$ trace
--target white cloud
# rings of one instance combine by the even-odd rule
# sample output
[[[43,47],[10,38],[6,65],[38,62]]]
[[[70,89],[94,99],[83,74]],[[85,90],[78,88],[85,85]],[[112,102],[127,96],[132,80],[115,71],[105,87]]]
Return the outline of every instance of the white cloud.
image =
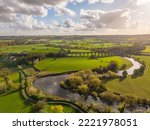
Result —
[[[150,0],[137,0],[137,5],[145,4],[150,2]]]
[[[62,15],[66,14],[71,16],[75,16],[76,15],[75,12],[68,8],[66,8],[66,5],[70,2],[76,2],[80,3],[84,1],[85,0],[0,0],[0,22],[10,22],[14,20],[16,18],[12,18],[12,16],[14,17],[16,15],[28,15],[39,16],[44,17],[48,15],[48,9],[53,7],[56,8],[56,12],[58,15]]]
[[[64,27],[68,28],[72,27],[75,27],[75,23],[70,19],[66,19],[65,21],[64,19]]]
[[[61,27],[61,24],[57,21],[53,21],[50,27],[50,28],[54,28]]]
[[[122,6],[120,0],[0,0],[0,24],[1,34],[5,32],[5,30],[12,32],[16,34],[16,30],[20,34],[27,33],[28,30],[30,34],[40,34],[40,33],[44,34],[48,34],[48,31],[62,34],[64,33],[73,34],[83,34],[84,30],[84,34],[97,33],[107,33],[107,34],[120,32],[127,33],[131,28],[133,33],[137,28],[138,30],[137,32],[146,30],[148,32],[150,24],[149,22],[150,20],[149,10],[150,6],[150,0],[122,0]],[[82,9],[78,17],[76,13],[71,7],[75,8],[78,6],[72,6],[67,3],[73,3],[76,5],[85,1],[89,4],[85,3],[86,10]],[[53,21],[53,16],[44,17],[48,15],[48,11],[52,8],[54,9],[55,13],[54,15],[60,16],[61,15],[66,15],[60,18],[56,17],[54,18],[58,18],[58,21],[54,21],[50,24],[51,23],[43,23],[42,19],[47,22]],[[96,10],[88,10],[88,8],[95,7],[95,5],[89,5],[92,4],[103,4],[108,4],[100,8],[105,10],[94,9]],[[114,6],[108,5],[115,2]],[[37,19],[37,16],[39,16],[42,18]],[[59,18],[66,19],[64,21]],[[45,33],[42,32],[42,30],[45,30]],[[108,6],[110,8],[104,8]],[[72,18],[71,16],[77,16]],[[79,8],[80,10],[80,5]]]
[[[89,0],[87,1],[91,4],[94,4],[99,2],[109,4],[109,3],[113,3],[115,1],[113,0]]]
[[[76,16],[76,13],[73,11],[65,7],[58,6],[54,8],[57,14],[55,14],[59,16],[63,15],[68,14],[66,15],[72,16]]]
[[[38,21],[31,16],[33,15],[28,16],[30,15],[22,15],[21,17],[17,17],[17,20],[13,23],[11,24],[10,28],[22,29],[29,30],[27,29],[31,30],[35,29],[35,30],[39,29],[37,30],[42,30],[47,28],[47,26],[43,23],[45,22],[39,21]]]
[[[80,16],[83,21],[84,21],[86,26],[96,28],[124,28],[128,27],[128,22],[130,18],[130,11],[127,9],[117,10],[105,12],[106,11],[96,10],[84,10],[82,9],[80,13]]]
[[[130,4],[136,5],[137,6],[144,5],[145,4],[150,3],[150,0],[128,0]]]
[[[0,14],[0,23],[3,22],[1,23],[5,23],[14,22],[16,19],[16,14],[15,14],[9,13],[11,14]]]

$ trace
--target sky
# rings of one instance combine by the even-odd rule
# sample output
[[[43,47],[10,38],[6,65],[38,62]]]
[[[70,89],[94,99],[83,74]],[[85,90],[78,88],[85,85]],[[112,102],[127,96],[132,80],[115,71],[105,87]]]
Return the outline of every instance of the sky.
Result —
[[[145,34],[150,34],[150,11],[149,13],[150,5],[150,0],[0,0],[0,36],[4,36],[9,35],[13,36],[20,35],[124,35]]]

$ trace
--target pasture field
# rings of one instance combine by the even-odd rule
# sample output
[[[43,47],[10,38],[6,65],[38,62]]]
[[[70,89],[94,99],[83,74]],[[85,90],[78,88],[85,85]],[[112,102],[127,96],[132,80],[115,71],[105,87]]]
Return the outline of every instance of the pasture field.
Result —
[[[146,49],[141,52],[147,53],[150,53],[150,46],[146,46]]]
[[[132,64],[127,60],[118,56],[114,56],[112,57],[107,57],[95,59],[80,58],[76,57],[72,58],[57,58],[56,60],[52,58],[49,58],[41,61],[36,64],[35,67],[41,71],[47,71],[51,73],[57,73],[71,71],[76,70],[89,69],[101,66],[105,66],[109,64],[112,60],[117,62],[120,67],[123,64],[127,64],[127,67],[130,67]]]
[[[59,48],[49,47],[43,44],[38,44],[36,45],[20,45],[10,46],[2,47],[0,48],[0,52],[8,53],[17,52],[15,53],[26,52],[38,53],[49,52],[58,52],[60,49]]]
[[[70,44],[69,41],[67,42],[68,41],[64,42],[62,40],[62,43],[56,42],[49,43],[49,45],[58,47],[59,46],[63,47],[66,48],[64,47],[72,48],[89,49],[104,48],[108,48],[122,46],[133,46],[133,44],[129,43],[120,44],[108,42],[100,42],[102,43],[98,42],[94,41],[96,42],[92,41],[94,42],[91,41],[76,41],[78,42],[73,41],[73,43],[71,42]]]
[[[119,79],[117,79],[107,82],[106,87],[111,91],[119,93],[125,95],[130,95],[135,96],[141,98],[146,98],[150,99],[150,57],[148,56],[135,56],[141,59],[139,60],[145,61],[146,65],[146,69],[144,75],[140,77],[136,78],[131,78],[131,76],[129,76],[125,79],[123,81],[119,81]]]
[[[28,104],[23,100],[21,98],[18,91],[16,91],[14,92],[4,96],[0,96],[0,112],[3,113],[12,113],[10,112],[17,113],[24,113],[31,112],[31,105]]]
[[[47,46],[44,44],[38,44],[34,45],[20,45],[12,46],[0,47],[0,52],[3,53],[19,53],[23,52],[36,53],[57,53],[61,50],[60,49],[59,47],[53,47]],[[72,49],[69,51],[74,52],[90,52],[90,50],[76,49]],[[66,50],[68,50],[67,48]]]

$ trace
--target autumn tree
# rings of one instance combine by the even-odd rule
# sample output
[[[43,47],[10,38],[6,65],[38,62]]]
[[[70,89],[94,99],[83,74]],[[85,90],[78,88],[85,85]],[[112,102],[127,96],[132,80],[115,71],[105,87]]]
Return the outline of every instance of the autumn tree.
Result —
[[[82,84],[84,85],[79,86],[79,91],[83,94],[87,94],[89,90],[88,86],[86,84]]]
[[[70,86],[70,88],[76,88],[82,84],[83,80],[80,76],[72,76],[68,78],[65,83],[66,83],[67,86]]]
[[[63,113],[64,107],[61,105],[52,105],[54,106],[50,106],[50,112],[55,113]]]

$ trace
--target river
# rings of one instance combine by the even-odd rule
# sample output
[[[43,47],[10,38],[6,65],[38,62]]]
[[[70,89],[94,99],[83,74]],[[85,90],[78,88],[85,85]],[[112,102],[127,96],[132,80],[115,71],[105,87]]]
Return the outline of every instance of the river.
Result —
[[[60,82],[65,80],[68,76],[69,75],[59,75],[57,76],[50,76],[42,78],[37,79],[34,83],[34,87],[35,85],[36,87],[41,89],[46,92],[51,93],[49,94],[53,95],[66,99],[70,99],[68,100],[75,102],[84,100],[82,99],[83,97],[76,93],[72,92],[71,92],[68,90],[66,90],[61,87],[60,86]],[[128,74],[128,75],[132,75],[134,70],[140,68],[141,64],[133,59],[134,58],[129,58],[125,57],[125,59],[129,60],[132,64],[132,67],[126,70]],[[89,95],[85,102],[85,104],[90,105],[92,103],[97,103],[102,104],[106,106],[109,105],[98,98],[96,101],[90,96]],[[118,71],[118,73],[121,77],[123,71]],[[114,104],[113,109],[116,109],[117,106],[115,105]]]
[[[142,64],[132,58],[124,57],[126,59],[132,63],[132,67],[130,67],[130,68],[126,70],[128,74],[128,75],[132,75],[135,69],[139,69],[140,68]],[[118,75],[121,76],[122,76],[123,70],[119,71],[118,70]]]

